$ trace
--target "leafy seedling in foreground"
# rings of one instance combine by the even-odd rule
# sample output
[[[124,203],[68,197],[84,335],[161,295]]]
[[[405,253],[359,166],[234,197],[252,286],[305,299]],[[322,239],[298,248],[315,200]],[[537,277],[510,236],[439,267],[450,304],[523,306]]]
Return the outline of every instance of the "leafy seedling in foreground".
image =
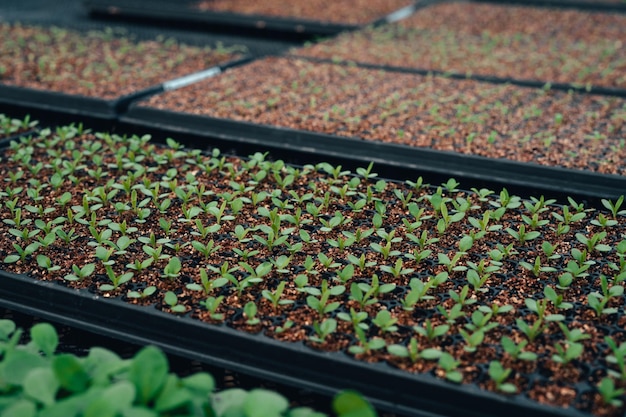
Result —
[[[439,349],[431,348],[420,350],[418,345],[418,341],[414,338],[411,338],[407,346],[399,344],[395,344],[387,346],[387,351],[392,355],[404,358],[409,358],[412,363],[416,363],[418,359],[430,360],[435,360],[439,359],[442,353]]]
[[[252,301],[250,301],[244,305],[243,312],[246,319],[245,323],[252,326],[260,323],[260,319],[257,316],[258,310],[256,304]]]
[[[73,274],[67,274],[63,279],[70,281],[80,281],[89,276],[94,272],[95,268],[95,264],[90,263],[85,265],[81,268],[76,265],[72,265]]]
[[[105,266],[106,273],[112,284],[103,284],[98,288],[102,291],[113,291],[119,288],[119,286],[131,280],[133,276],[133,272],[129,272],[120,274],[119,275],[113,271],[112,267],[108,265]]]
[[[363,329],[359,327],[355,327],[355,331],[357,338],[359,341],[359,345],[353,345],[348,348],[349,352],[356,355],[361,354],[367,354],[373,350],[378,350],[383,348],[386,344],[385,340],[380,338],[376,338],[368,339]]]
[[[611,406],[616,407],[620,407],[623,405],[623,401],[619,397],[623,396],[626,391],[622,388],[617,388],[613,380],[609,377],[604,377],[600,382],[597,387],[600,394],[605,404],[613,405]]]
[[[452,355],[446,352],[442,352],[439,358],[438,364],[440,368],[445,374],[445,378],[452,382],[461,383],[463,378],[462,373],[458,369],[460,362],[455,359]]]
[[[225,296],[220,296],[216,297],[208,296],[207,299],[200,303],[203,306],[207,309],[209,313],[209,317],[213,320],[220,321],[224,320],[225,315],[221,313],[216,313],[219,307]]]
[[[491,361],[489,365],[488,372],[491,379],[496,384],[496,389],[502,392],[512,394],[517,392],[517,388],[514,384],[505,382],[513,370],[506,368],[505,369],[499,361]]]
[[[149,286],[144,289],[140,291],[129,291],[127,295],[128,298],[137,299],[145,299],[152,295],[156,292],[157,288],[156,286]]]
[[[178,299],[177,295],[173,292],[172,291],[168,291],[164,296],[164,303],[169,306],[172,312],[179,313],[183,313],[187,310],[186,306],[178,303]]]
[[[181,271],[182,265],[178,257],[172,257],[164,268],[163,272],[162,277],[172,280],[178,277]]]
[[[324,343],[327,337],[336,331],[337,327],[337,322],[334,318],[329,318],[321,322],[314,322],[313,327],[315,334],[309,337],[310,340],[317,343]]]
[[[515,343],[512,339],[506,336],[503,336],[500,343],[504,351],[509,354],[512,358],[516,359],[529,361],[533,361],[537,359],[537,355],[533,352],[528,351],[524,351],[524,347],[529,343],[528,340],[521,340],[519,344]]]

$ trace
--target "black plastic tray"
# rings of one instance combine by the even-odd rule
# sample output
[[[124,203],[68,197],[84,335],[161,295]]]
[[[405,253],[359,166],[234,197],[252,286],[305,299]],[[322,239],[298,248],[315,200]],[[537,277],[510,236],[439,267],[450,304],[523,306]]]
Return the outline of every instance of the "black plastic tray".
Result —
[[[544,6],[570,8],[574,8],[587,10],[610,11],[615,11],[626,12],[626,2],[616,3],[602,1],[586,0],[469,0],[475,2],[484,2],[502,4],[509,4],[535,6]]]
[[[253,335],[224,326],[211,325],[186,317],[180,317],[159,311],[153,307],[139,307],[120,300],[101,297],[84,290],[72,290],[57,284],[0,271],[0,306],[96,333],[140,344],[156,344],[171,353],[258,377],[327,394],[346,388],[357,389],[371,400],[379,408],[410,417],[427,417],[460,416],[475,417],[528,416],[543,417],[588,416],[576,410],[547,407],[520,397],[508,397],[480,390],[476,387],[450,384],[429,375],[411,374],[381,363],[371,364],[357,361],[342,353],[319,352],[300,343],[280,342],[260,334]]]
[[[0,84],[0,111],[26,113],[43,120],[48,120],[52,117],[61,117],[63,121],[69,120],[91,123],[98,121],[112,123],[116,121],[119,115],[125,111],[132,102],[148,96],[168,90],[178,88],[201,79],[216,75],[228,68],[251,61],[251,57],[245,57],[221,64],[203,71],[192,74],[172,80],[167,81],[155,86],[113,99],[106,100],[101,98],[67,94],[66,93],[13,86]]]
[[[303,35],[307,37],[335,35],[344,31],[357,29],[363,25],[324,22],[295,18],[286,18],[255,15],[248,15],[226,12],[209,12],[193,10],[188,7],[192,2],[188,0],[182,1],[155,0],[151,1],[139,0],[85,0],[83,4],[91,15],[127,19],[141,19],[171,23],[176,22],[182,22],[202,26],[207,29],[220,29],[229,27],[271,33],[289,33]],[[394,21],[411,14],[418,5],[414,4],[400,9],[369,24],[377,24]]]
[[[466,188],[486,186],[492,188],[504,187],[524,196],[547,194],[562,201],[568,196],[585,200],[595,205],[603,198],[615,199],[626,192],[626,177],[528,163],[441,151],[346,137],[341,137],[304,131],[160,110],[134,105],[120,118],[121,130],[149,133],[162,137],[175,135],[178,140],[185,141],[198,148],[218,147],[223,151],[245,155],[258,151],[270,151],[279,157],[301,164],[324,161],[342,164],[346,167],[355,166],[365,166],[373,161],[379,173],[389,178],[402,180],[424,176],[428,180],[454,178],[460,181]]]

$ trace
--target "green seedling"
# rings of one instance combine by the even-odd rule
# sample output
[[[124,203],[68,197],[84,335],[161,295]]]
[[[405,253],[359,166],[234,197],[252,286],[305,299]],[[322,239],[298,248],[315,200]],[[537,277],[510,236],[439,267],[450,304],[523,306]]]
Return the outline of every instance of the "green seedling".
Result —
[[[169,307],[172,312],[177,313],[182,313],[186,312],[187,308],[184,304],[179,304],[178,296],[172,291],[167,291],[164,296],[164,303]]]
[[[283,306],[293,304],[295,301],[288,299],[282,299],[283,294],[285,289],[286,281],[281,281],[274,292],[267,290],[263,290],[262,293],[263,298],[267,299],[271,304],[274,310],[277,311],[279,306]]]
[[[609,377],[604,377],[600,382],[597,387],[600,394],[604,403],[610,405],[614,407],[621,407],[624,401],[619,398],[624,395],[626,391],[625,389],[616,387],[615,382]]]
[[[445,374],[445,378],[450,381],[456,383],[461,383],[463,378],[462,373],[458,369],[459,364],[460,366],[460,361],[455,360],[453,356],[446,352],[442,352],[439,358],[438,364],[440,368]]]
[[[601,286],[601,292],[595,291],[587,295],[588,306],[595,312],[598,317],[605,315],[615,314],[618,312],[618,308],[614,307],[607,307],[608,303],[614,298],[618,298],[622,296],[624,292],[624,289],[622,285],[613,285],[609,287],[607,276],[602,275],[600,276]]]
[[[397,324],[398,320],[396,317],[392,317],[391,313],[387,310],[380,310],[377,314],[375,318],[372,319],[372,323],[376,325],[382,332],[394,332],[398,330]]]
[[[368,312],[360,311],[357,312],[352,306],[350,309],[350,313],[342,312],[337,313],[337,318],[344,321],[350,322],[354,327],[358,327],[366,331],[370,327],[365,322],[369,317],[367,313]]]
[[[438,360],[442,353],[439,349],[431,348],[420,350],[416,338],[411,338],[407,346],[398,344],[388,345],[386,350],[392,355],[403,358],[409,358],[412,363],[416,363],[419,359],[430,360]]]
[[[551,286],[546,286],[544,289],[544,295],[556,309],[563,310],[571,309],[573,307],[573,303],[565,302],[563,294],[558,294]]]
[[[135,299],[145,299],[149,297],[154,294],[157,290],[156,286],[149,286],[140,291],[129,291],[127,295],[128,298]]]
[[[500,391],[505,393],[512,394],[517,392],[517,388],[514,384],[505,382],[513,370],[506,368],[505,369],[499,361],[491,361],[489,365],[488,372],[491,379],[496,385],[496,389]]]
[[[142,261],[138,259],[135,259],[132,263],[126,264],[126,268],[135,270],[136,272],[140,272],[148,268],[154,262],[154,258],[147,258]]]
[[[436,338],[446,335],[451,326],[444,324],[433,326],[431,320],[426,319],[423,326],[417,325],[413,327],[413,330],[420,335],[427,338],[430,342]]]
[[[70,281],[80,281],[92,275],[95,270],[95,264],[89,263],[80,268],[76,265],[72,265],[73,274],[69,274],[65,275],[64,279]]]
[[[322,281],[321,289],[309,288],[308,291],[310,295],[305,299],[308,306],[319,314],[320,319],[326,314],[330,313],[340,307],[341,303],[337,301],[333,302],[329,302],[330,296],[337,296],[343,294],[345,291],[345,286],[339,285],[330,288],[326,279]]]
[[[100,285],[99,289],[102,291],[111,291],[118,290],[119,286],[131,280],[134,274],[131,272],[129,272],[117,275],[110,266],[106,264],[105,269],[107,276],[111,282],[111,284],[106,284]]]
[[[337,327],[337,322],[334,318],[329,318],[321,322],[313,322],[313,329],[315,334],[309,337],[309,340],[316,343],[324,343],[329,336],[336,331]]]
[[[554,345],[556,353],[552,355],[552,360],[557,363],[562,364],[567,364],[573,360],[579,358],[582,354],[584,350],[584,346],[582,344],[573,342],[568,342],[564,343],[558,343]]]
[[[506,336],[503,336],[500,343],[504,351],[510,355],[514,359],[518,360],[533,361],[537,359],[537,355],[533,352],[523,350],[529,344],[528,340],[523,340],[519,343],[515,343],[512,339]]]
[[[252,301],[250,301],[244,305],[243,312],[244,316],[246,319],[245,324],[252,326],[259,324],[261,320],[257,316],[258,310],[256,304]]]
[[[462,311],[462,304],[454,304],[448,311],[441,305],[437,305],[437,309],[442,316],[446,319],[447,323],[453,324],[459,319],[466,316],[466,313]]]
[[[37,263],[40,267],[45,269],[49,272],[53,272],[59,270],[61,267],[57,265],[53,265],[51,259],[45,255],[41,254],[39,254],[36,258]]]
[[[223,296],[214,297],[210,296],[201,303],[202,307],[203,305],[208,311],[211,319],[219,322],[224,321],[225,315],[217,312],[220,306],[220,305],[224,298]]]
[[[386,346],[386,341],[380,338],[376,338],[368,339],[363,329],[357,326],[354,330],[359,341],[359,345],[353,345],[348,348],[349,352],[355,355],[365,354],[369,354],[372,350],[380,350]]]
[[[164,268],[163,270],[162,277],[171,280],[173,280],[179,277],[182,267],[179,257],[172,257]]]
[[[624,201],[624,195],[621,195],[615,202],[606,199],[602,199],[601,202],[605,208],[611,212],[613,219],[617,219],[618,216],[622,216],[626,215],[626,210],[620,210],[621,207]]]

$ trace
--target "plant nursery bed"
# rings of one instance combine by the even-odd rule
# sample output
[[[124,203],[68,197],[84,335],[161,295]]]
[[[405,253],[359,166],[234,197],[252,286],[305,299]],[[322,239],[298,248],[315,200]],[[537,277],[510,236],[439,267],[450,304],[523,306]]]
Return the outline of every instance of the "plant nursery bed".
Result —
[[[122,18],[140,18],[193,23],[202,25],[206,28],[236,27],[266,32],[311,36],[334,35],[343,31],[352,30],[369,23],[392,21],[403,18],[411,13],[416,6],[411,0],[343,0],[339,1],[317,0],[304,2],[276,1],[257,2],[248,0],[229,1],[219,0],[181,1],[182,2],[133,0],[128,1],[114,0],[86,0],[83,5],[93,14]]]
[[[295,55],[343,61],[364,63],[377,66],[407,67],[473,77],[539,85],[550,83],[566,90],[573,87],[626,96],[626,14],[583,10],[472,2],[442,2],[422,8],[409,17],[391,25],[383,25],[343,34],[335,38],[292,51]]]
[[[626,188],[624,175],[626,100],[622,98],[583,94],[432,76],[312,62],[293,58],[267,58],[229,71],[192,86],[152,97],[133,106],[121,119],[124,123],[145,128],[150,126],[224,141],[225,145],[243,143],[312,155],[330,156],[396,166],[470,179],[551,191],[617,198]]]
[[[3,40],[0,46],[0,107],[6,111],[22,108],[37,114],[66,114],[97,119],[113,119],[134,100],[147,95],[184,85],[191,73],[191,80],[213,75],[244,58],[241,47],[200,47],[184,45],[172,39],[147,40],[139,41],[124,37],[113,29],[98,31],[81,32],[55,27],[41,27],[18,24],[2,23],[0,27],[0,36]]]
[[[602,200],[602,211],[570,198],[565,206],[543,196],[526,200],[501,190],[476,189],[464,192],[454,179],[432,188],[417,177],[403,182],[382,180],[368,165],[351,173],[329,164],[292,166],[257,153],[248,158],[222,156],[218,150],[187,150],[170,138],[167,148],[150,143],[147,136],[125,137],[70,128],[42,129],[39,135],[12,142],[3,152],[0,176],[4,179],[0,210],[1,306],[134,342],[156,344],[174,353],[241,372],[326,393],[349,387],[361,391],[379,407],[408,416],[466,415],[471,416],[623,416],[624,409],[626,339],[623,283],[626,278],[625,199]]]

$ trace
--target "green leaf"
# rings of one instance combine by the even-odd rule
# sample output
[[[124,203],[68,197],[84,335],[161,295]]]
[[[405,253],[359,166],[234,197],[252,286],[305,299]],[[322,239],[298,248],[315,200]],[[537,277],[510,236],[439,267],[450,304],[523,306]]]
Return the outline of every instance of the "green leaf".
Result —
[[[2,319],[1,321],[0,319],[0,340],[8,340],[10,337],[15,331],[17,327],[16,327],[15,323],[11,320],[6,319]]]
[[[178,301],[177,297],[175,293],[171,291],[167,291],[164,297],[164,299],[165,303],[171,306],[176,305]]]
[[[4,263],[14,263],[21,259],[19,255],[8,255],[10,256],[6,256],[4,260]]]
[[[162,412],[178,408],[192,400],[192,396],[188,389],[179,387],[179,378],[175,375],[171,374],[167,378],[166,382],[155,402],[154,407],[157,412]]]
[[[101,392],[96,399],[87,406],[82,417],[116,417],[120,411],[131,408],[136,396],[136,391],[134,386],[128,381],[121,381],[108,387]]]
[[[85,391],[88,387],[90,378],[83,365],[76,356],[69,354],[62,354],[55,357],[52,364],[54,372],[62,387],[67,390],[75,393]]]
[[[333,401],[333,409],[337,415],[337,417],[376,417],[377,414],[370,404],[356,391],[344,391],[336,396]]]
[[[51,324],[47,323],[38,323],[33,326],[30,331],[30,335],[32,340],[43,353],[47,356],[51,356],[57,348],[59,341],[58,335],[55,329]]]
[[[248,394],[245,390],[237,388],[232,389],[228,389],[212,396],[213,401],[212,402],[216,417],[223,417],[228,415],[239,416],[243,415],[242,406],[245,398]]]
[[[108,384],[110,377],[128,369],[130,365],[127,361],[124,361],[115,353],[106,349],[98,347],[92,347],[89,352],[88,356],[83,360],[83,365],[91,377],[93,385]]]
[[[284,397],[275,392],[262,389],[254,389],[248,393],[243,404],[243,409],[246,417],[280,417],[288,409],[289,403]]]
[[[55,402],[55,398],[59,385],[53,371],[49,368],[37,368],[30,371],[25,377],[23,387],[24,393],[31,398],[47,406],[51,405]]]
[[[183,386],[199,394],[206,395],[212,392],[215,388],[215,381],[212,375],[208,373],[202,372],[198,372],[181,380]]]
[[[122,416],[125,417],[159,417],[158,413],[148,409],[141,407],[133,407],[122,411]]]
[[[517,392],[517,388],[514,384],[510,383],[504,383],[499,386],[499,390],[505,393],[513,394]]]
[[[0,379],[4,384],[17,385],[22,385],[27,374],[31,371],[37,368],[45,368],[47,364],[46,360],[38,354],[26,351],[16,350],[5,358],[0,369]]]
[[[386,346],[389,353],[395,356],[402,357],[407,357],[409,356],[409,352],[407,348],[406,347],[402,345],[395,344],[393,345]]]
[[[35,417],[37,409],[35,404],[30,401],[26,400],[19,400],[2,411],[2,417]]]
[[[420,354],[421,357],[426,360],[436,360],[440,358],[442,353],[439,349],[433,348],[428,348],[423,350]]]
[[[138,394],[139,400],[142,404],[146,404],[157,395],[165,383],[168,375],[169,367],[166,357],[161,350],[153,346],[149,346],[142,349],[134,358],[131,365],[129,373],[129,379],[136,387]]]

